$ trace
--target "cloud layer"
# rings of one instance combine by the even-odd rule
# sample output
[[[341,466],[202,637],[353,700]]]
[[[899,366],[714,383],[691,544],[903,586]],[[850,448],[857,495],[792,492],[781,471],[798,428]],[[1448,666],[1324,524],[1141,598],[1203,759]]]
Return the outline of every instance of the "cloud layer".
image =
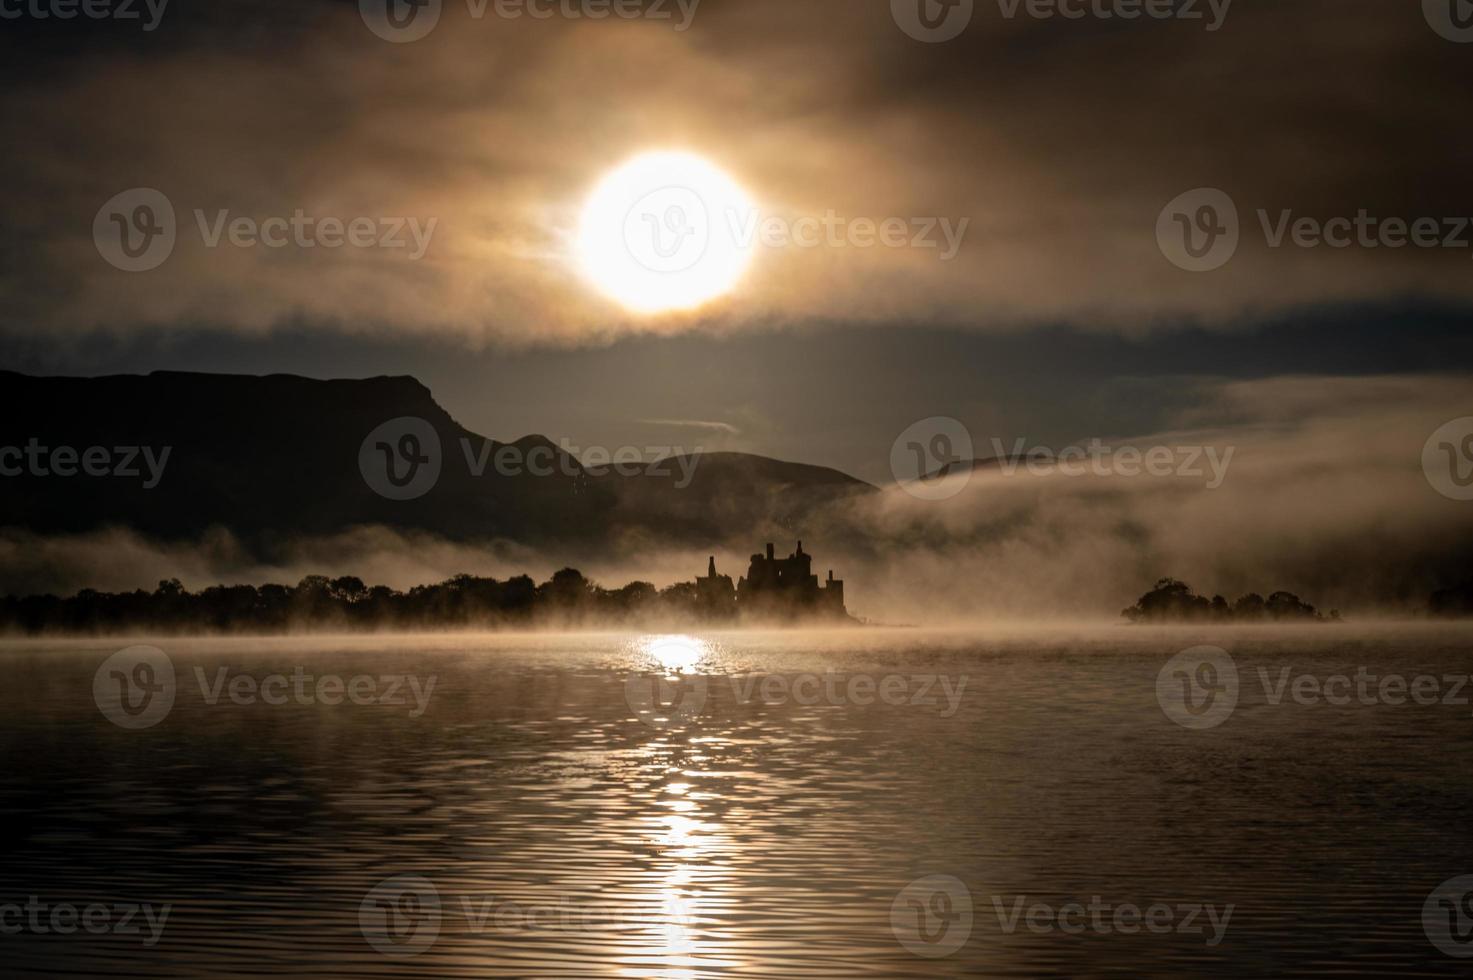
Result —
[[[359,333],[445,333],[475,344],[588,344],[627,333],[733,329],[810,321],[935,323],[992,329],[1063,319],[1134,333],[1184,318],[1213,322],[1315,304],[1418,295],[1469,299],[1471,248],[1270,246],[1256,211],[1282,216],[1456,219],[1473,213],[1465,181],[1473,140],[1450,94],[1467,88],[1468,51],[1433,32],[1418,5],[1305,0],[1292,4],[1233,4],[1218,31],[1190,21],[1007,18],[1004,4],[978,2],[966,32],[944,45],[912,40],[880,0],[701,0],[688,31],[669,20],[507,19],[448,1],[436,30],[418,42],[392,45],[367,30],[355,3],[227,3],[169,10],[155,33],[109,25],[25,24],[5,42],[3,217],[8,231],[0,288],[4,332],[168,331],[182,327],[258,332],[289,323]],[[940,249],[873,245],[762,248],[738,292],[692,314],[635,318],[594,293],[573,268],[570,245],[581,202],[602,173],[634,153],[663,146],[695,150],[737,176],[766,215],[788,224],[806,218],[969,222],[959,255],[943,262]],[[406,249],[206,246],[195,211],[206,221],[306,217],[437,220],[425,258],[409,261]],[[105,264],[93,243],[93,220],[104,201],[133,186],[160,189],[177,210],[178,244],[160,269],[131,275]],[[1233,261],[1211,273],[1182,272],[1158,248],[1156,221],[1167,201],[1198,186],[1224,189],[1240,210],[1242,239]]]

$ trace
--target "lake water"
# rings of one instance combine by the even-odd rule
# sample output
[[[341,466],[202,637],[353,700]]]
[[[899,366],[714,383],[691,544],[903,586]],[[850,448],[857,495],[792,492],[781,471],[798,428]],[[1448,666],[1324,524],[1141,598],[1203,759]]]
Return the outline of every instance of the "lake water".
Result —
[[[1100,628],[1041,632],[846,631],[656,637],[598,635],[159,641],[160,653],[124,649],[130,641],[10,642],[0,645],[4,834],[0,937],[6,975],[578,977],[877,977],[1466,975],[1473,964],[1473,881],[1444,883],[1473,872],[1473,692],[1456,681],[1473,669],[1473,629],[1326,626],[1288,630]]]

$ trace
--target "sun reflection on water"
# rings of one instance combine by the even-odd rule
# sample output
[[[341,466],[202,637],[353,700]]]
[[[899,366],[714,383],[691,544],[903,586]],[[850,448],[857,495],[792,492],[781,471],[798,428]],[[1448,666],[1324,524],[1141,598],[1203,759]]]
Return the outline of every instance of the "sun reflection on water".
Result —
[[[668,980],[693,980],[704,968],[733,966],[731,954],[700,935],[707,905],[714,899],[709,893],[710,879],[725,863],[726,857],[718,852],[723,836],[719,823],[713,822],[681,774],[701,765],[708,747],[682,737],[666,737],[651,741],[642,747],[644,767],[659,786],[643,832],[648,847],[660,856],[660,865],[643,884],[654,917],[636,944],[632,959],[641,977]],[[671,675],[697,673],[711,668],[717,652],[710,643],[686,634],[666,634],[643,637],[634,644],[635,655],[644,660],[648,669]]]
[[[637,642],[639,651],[668,673],[672,674],[689,672],[708,657],[712,651],[708,643],[692,636],[671,634],[646,637]]]

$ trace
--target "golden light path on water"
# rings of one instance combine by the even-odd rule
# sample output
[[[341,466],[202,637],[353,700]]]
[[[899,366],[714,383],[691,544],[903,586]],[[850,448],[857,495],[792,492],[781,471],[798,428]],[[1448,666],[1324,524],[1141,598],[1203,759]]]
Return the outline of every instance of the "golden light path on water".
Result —
[[[692,784],[684,780],[691,768],[705,758],[700,740],[692,744],[662,737],[645,748],[651,779],[665,782],[659,806],[671,812],[656,816],[648,833],[655,848],[670,862],[652,884],[653,923],[646,933],[646,946],[633,954],[638,967],[629,976],[653,976],[669,980],[694,980],[698,969],[710,967],[714,961],[730,961],[730,953],[698,940],[700,922],[715,911],[701,889],[702,879],[710,876],[717,857],[715,843],[724,836],[719,825],[704,823],[700,818],[699,793],[692,793]],[[647,636],[636,643],[636,649],[653,667],[669,675],[692,673],[714,653],[709,643],[686,634]]]
[[[1160,671],[1204,634],[1197,624],[1142,632],[885,630],[473,636],[167,639],[160,643],[180,677],[178,701],[142,753],[135,733],[105,738],[92,681],[108,653],[98,641],[5,641],[0,657],[19,682],[0,688],[0,713],[18,719],[10,758],[54,761],[58,745],[78,744],[63,766],[44,765],[43,794],[25,766],[0,784],[0,805],[44,817],[6,866],[11,893],[171,902],[163,941],[145,947],[136,935],[100,935],[63,946],[47,933],[6,936],[6,976],[243,976],[275,965],[295,975],[616,978],[875,978],[1244,975],[1266,957],[1308,973],[1342,962],[1424,975],[1432,951],[1418,914],[1427,889],[1473,863],[1460,826],[1426,816],[1473,801],[1455,746],[1467,744],[1466,711],[1295,711],[1252,698],[1209,739],[1176,723],[1157,701]],[[1349,634],[1360,662],[1381,676],[1467,673],[1467,625],[1374,627],[1220,628],[1207,636],[1245,671],[1343,673]],[[386,670],[437,682],[422,717],[410,703],[353,711],[327,704],[213,705],[184,686],[248,667],[256,677],[307,670],[317,677]],[[1002,926],[1015,901],[1069,902],[1097,894],[1108,903],[1211,902],[1240,909],[1220,945],[1195,932],[1075,937]],[[969,890],[973,921],[938,958],[923,913],[954,922],[918,885],[942,875]],[[1247,872],[1201,860],[1204,846],[1231,847],[1250,823],[1264,834]],[[796,700],[798,677],[819,677],[826,694],[813,704]],[[1282,818],[1309,805],[1318,813],[1309,826]],[[1388,915],[1388,894],[1406,896],[1405,914]],[[902,696],[879,700],[887,677]],[[933,679],[931,705],[914,698]],[[1327,865],[1357,870],[1327,880]],[[1390,819],[1394,835],[1366,833]],[[1306,766],[1305,745],[1325,758]]]

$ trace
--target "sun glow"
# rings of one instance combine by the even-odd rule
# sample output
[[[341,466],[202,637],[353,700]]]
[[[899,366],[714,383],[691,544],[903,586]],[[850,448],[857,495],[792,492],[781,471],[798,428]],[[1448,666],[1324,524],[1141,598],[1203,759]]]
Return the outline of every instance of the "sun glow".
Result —
[[[751,241],[743,241],[738,229],[748,226],[754,206],[745,191],[727,174],[700,156],[683,152],[652,152],[633,158],[606,175],[595,188],[583,210],[577,242],[578,260],[584,275],[601,291],[634,312],[653,313],[694,308],[731,291],[743,277],[752,257]]]
[[[706,643],[694,637],[683,635],[662,635],[645,639],[640,645],[643,654],[654,661],[657,666],[669,673],[686,673],[704,660],[710,651]]]

